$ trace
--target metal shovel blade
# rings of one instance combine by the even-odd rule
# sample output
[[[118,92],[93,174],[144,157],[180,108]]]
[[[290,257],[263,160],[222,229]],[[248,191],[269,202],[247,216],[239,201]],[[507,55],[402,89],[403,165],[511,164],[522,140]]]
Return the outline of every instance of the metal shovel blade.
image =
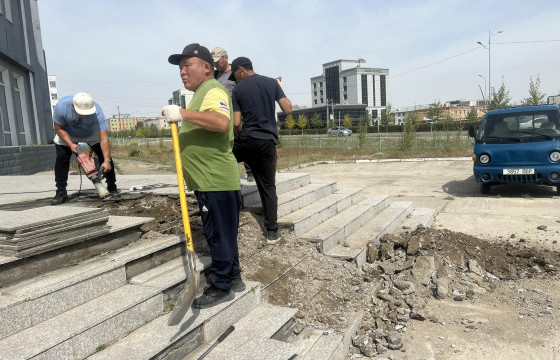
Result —
[[[195,269],[191,269],[184,287],[182,291],[177,300],[176,304],[169,317],[167,322],[168,326],[173,326],[179,324],[192,304],[194,300],[198,286],[200,274]]]

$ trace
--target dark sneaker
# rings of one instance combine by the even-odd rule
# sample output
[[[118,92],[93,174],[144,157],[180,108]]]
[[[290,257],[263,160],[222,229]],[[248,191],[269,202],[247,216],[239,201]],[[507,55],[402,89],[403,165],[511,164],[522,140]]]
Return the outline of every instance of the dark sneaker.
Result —
[[[267,230],[266,235],[268,245],[269,244],[274,244],[281,240],[281,235],[280,231],[276,230]]]
[[[67,193],[65,188],[60,188],[62,189],[57,189],[55,197],[51,200],[51,205],[58,205],[63,203],[67,201],[68,199]]]
[[[241,278],[237,278],[239,279],[233,279],[231,282],[231,290],[234,292],[241,292],[245,290],[246,289],[246,285]]]
[[[116,196],[119,192],[115,183],[111,184],[107,184],[107,189],[109,192],[111,196]]]
[[[199,297],[195,299],[192,306],[197,309],[203,309],[211,307],[219,304],[225,302],[233,300],[235,296],[231,290],[227,291],[223,290],[211,286],[204,290],[203,294]]]

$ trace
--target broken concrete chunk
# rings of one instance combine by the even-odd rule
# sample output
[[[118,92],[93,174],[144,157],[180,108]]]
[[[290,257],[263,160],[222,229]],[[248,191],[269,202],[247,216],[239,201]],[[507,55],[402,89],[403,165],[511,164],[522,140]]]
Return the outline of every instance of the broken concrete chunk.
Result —
[[[483,270],[475,259],[469,259],[468,262],[468,267],[470,271],[480,276],[481,276],[484,274],[484,270]]]
[[[418,256],[414,264],[412,269],[412,273],[414,277],[417,281],[423,285],[428,286],[433,275],[435,271],[435,261],[433,256]]]
[[[438,278],[436,281],[436,297],[439,299],[444,299],[448,296],[449,292],[450,279],[448,277],[444,277],[442,278]]]

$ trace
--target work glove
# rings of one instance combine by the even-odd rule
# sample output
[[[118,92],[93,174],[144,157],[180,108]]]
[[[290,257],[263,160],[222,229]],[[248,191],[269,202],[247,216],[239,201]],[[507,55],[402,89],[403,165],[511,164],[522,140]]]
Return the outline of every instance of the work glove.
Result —
[[[162,116],[164,116],[168,122],[178,122],[183,120],[181,115],[180,112],[180,107],[176,105],[168,105],[162,108]]]

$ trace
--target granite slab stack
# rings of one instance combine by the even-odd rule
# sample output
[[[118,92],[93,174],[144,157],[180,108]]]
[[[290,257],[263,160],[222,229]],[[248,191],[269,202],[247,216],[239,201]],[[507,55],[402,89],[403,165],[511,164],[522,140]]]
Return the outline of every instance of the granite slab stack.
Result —
[[[95,208],[60,206],[55,207],[46,206],[20,211],[0,211],[0,255],[24,258],[56,249],[107,234],[109,230],[107,226],[109,215],[106,210]]]

